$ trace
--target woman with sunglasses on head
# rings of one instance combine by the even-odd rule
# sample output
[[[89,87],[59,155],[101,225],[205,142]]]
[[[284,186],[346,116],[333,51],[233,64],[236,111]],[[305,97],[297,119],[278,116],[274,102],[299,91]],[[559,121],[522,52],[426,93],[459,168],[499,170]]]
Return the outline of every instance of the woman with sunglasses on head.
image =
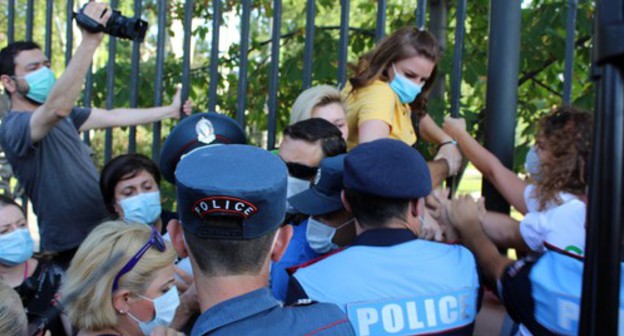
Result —
[[[63,270],[55,264],[50,262],[49,257],[41,255],[33,257],[34,243],[29,232],[23,209],[12,199],[0,194],[0,280],[13,288],[18,294],[27,313],[29,324],[39,323],[45,312],[54,306],[55,298],[63,276]],[[63,326],[60,318],[54,318],[45,324],[43,331],[49,331],[54,335],[63,335],[70,334]]]
[[[173,264],[176,254],[170,243],[163,240],[160,234],[152,227],[115,221],[102,223],[95,228],[81,245],[73,259],[61,290],[62,298],[77,296],[66,305],[66,311],[73,325],[79,329],[78,336],[97,335],[149,335],[156,326],[167,327],[173,319],[180,301],[174,282],[174,273]],[[108,269],[101,269],[111,257],[117,261]]]
[[[347,120],[349,131],[348,145],[349,150],[361,143],[387,137],[400,140],[411,146],[415,144],[418,135],[427,141],[437,144],[439,148],[436,158],[444,158],[448,164],[432,163],[428,164],[435,185],[448,176],[456,174],[461,164],[462,157],[452,138],[439,128],[426,112],[427,96],[435,77],[436,67],[441,57],[440,45],[431,33],[412,26],[402,28],[380,41],[373,51],[361,57],[354,74],[349,80],[342,93],[347,112]]]
[[[530,183],[521,179],[467,133],[464,119],[447,118],[443,128],[456,139],[463,153],[484,176],[490,181],[509,203],[525,216],[520,223],[505,215],[490,212],[481,220],[484,230],[490,239],[500,247],[513,248],[526,252],[544,252],[545,244],[579,255],[584,255],[587,175],[586,167],[590,157],[593,121],[591,114],[572,107],[563,106],[555,109],[539,121],[535,144],[527,154],[525,166],[531,178]]]

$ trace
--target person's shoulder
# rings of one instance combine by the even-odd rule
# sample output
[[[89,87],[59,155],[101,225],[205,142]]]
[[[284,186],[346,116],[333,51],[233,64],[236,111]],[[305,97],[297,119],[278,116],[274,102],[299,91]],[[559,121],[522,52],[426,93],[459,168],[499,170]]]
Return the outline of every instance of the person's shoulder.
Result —
[[[302,329],[300,334],[313,335],[320,334],[329,335],[333,334],[338,335],[349,335],[353,333],[352,327],[345,314],[339,307],[334,304],[328,303],[320,303],[308,299],[304,299],[296,302],[290,306],[282,307],[281,312],[287,315],[286,319],[291,319],[296,325],[300,325]]]

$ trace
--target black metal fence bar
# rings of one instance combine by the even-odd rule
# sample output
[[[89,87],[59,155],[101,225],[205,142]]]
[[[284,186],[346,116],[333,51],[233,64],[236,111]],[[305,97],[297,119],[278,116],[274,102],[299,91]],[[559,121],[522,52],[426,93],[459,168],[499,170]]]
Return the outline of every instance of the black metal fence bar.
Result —
[[[219,80],[219,74],[218,70],[219,62],[219,52],[220,26],[222,14],[221,1],[219,0],[213,0],[213,13],[212,32],[210,68],[210,72],[208,109],[210,111],[216,111],[217,99],[217,91]]]
[[[237,111],[236,118],[240,126],[244,129],[245,127],[245,113],[247,100],[248,68],[249,37],[250,27],[251,0],[242,0],[241,32],[240,49],[240,63],[238,84],[237,93]]]
[[[91,107],[92,103],[92,98],[93,84],[92,63],[87,72],[85,81],[85,85],[83,93],[83,107]],[[90,135],[88,130],[83,133],[83,140],[85,144],[90,145]]]
[[[34,0],[28,0],[27,2],[26,15],[26,40],[28,41],[32,41],[33,39],[34,16]]]
[[[566,28],[565,61],[564,72],[563,95],[563,100],[564,104],[570,104],[571,102],[573,79],[574,46],[575,42],[575,31],[577,10],[578,0],[568,0],[568,8]]]
[[[453,66],[451,76],[451,96],[450,115],[455,118],[459,118],[459,112],[460,106],[462,74],[463,56],[465,33],[466,7],[466,0],[457,0],[456,18],[455,41],[453,59]]]
[[[106,79],[106,109],[110,110],[114,108],[115,96],[115,68],[117,40],[114,36],[108,35],[109,40],[108,47],[108,61],[106,70],[107,74]],[[113,140],[112,135],[113,131],[111,128],[107,128],[105,132],[104,162],[107,163],[112,159],[112,150]],[[112,8],[118,8],[118,0],[112,0],[110,4]]]
[[[347,76],[347,71],[349,34],[350,8],[350,0],[341,0],[341,10],[340,31],[339,44],[338,67],[338,85],[342,86],[346,84]]]
[[[312,79],[313,57],[314,47],[315,27],[316,5],[316,0],[307,0],[306,11],[306,20],[305,37],[304,56],[303,73],[302,86],[302,90],[305,90],[311,86]]]
[[[427,0],[418,0],[417,4],[416,13],[416,25],[419,29],[423,29],[425,28],[426,20],[426,4]]]
[[[52,31],[53,9],[53,0],[46,0],[46,10],[45,33],[45,54],[49,61],[51,59],[52,45]]]
[[[163,99],[163,87],[162,83],[164,76],[164,69],[165,47],[166,35],[167,31],[166,27],[167,17],[167,0],[158,0],[157,6],[158,14],[157,52],[156,53],[156,65],[154,89],[154,105],[158,106],[162,105]],[[161,139],[161,122],[153,122],[152,147],[152,158],[155,162],[159,162]],[[188,96],[187,90],[183,96],[184,97]],[[188,90],[184,85],[183,83],[183,89]]]
[[[385,35],[386,16],[387,2],[386,0],[378,0],[376,26],[375,38],[377,42],[378,41],[381,40]]]
[[[140,49],[140,43],[137,41],[133,41],[132,46],[131,67],[130,90],[129,104],[132,109],[138,106],[139,86]],[[136,127],[132,126],[129,128],[128,151],[130,153],[136,153]],[[134,18],[141,18],[142,8],[142,0],[134,0]]]
[[[190,52],[192,32],[192,23],[194,8],[194,0],[186,0],[185,3],[184,28],[183,49],[182,77],[182,101],[186,101],[189,96],[190,90],[190,68],[191,56]],[[182,111],[180,111],[181,117],[182,119],[184,116]]]
[[[66,7],[66,29],[65,34],[66,32],[65,57],[65,65],[67,66],[72,57],[73,49],[73,14],[74,0],[67,0]]]
[[[7,35],[8,43],[13,43],[15,40],[15,28],[14,30],[15,24],[15,0],[9,0],[7,4],[8,9],[7,12],[7,21],[8,25],[7,30]]]
[[[268,123],[268,131],[267,148],[272,150],[275,146],[277,122],[277,96],[279,76],[279,60],[281,29],[282,7],[282,0],[273,0],[273,7],[271,47],[271,62],[269,78],[268,116],[267,125]]]

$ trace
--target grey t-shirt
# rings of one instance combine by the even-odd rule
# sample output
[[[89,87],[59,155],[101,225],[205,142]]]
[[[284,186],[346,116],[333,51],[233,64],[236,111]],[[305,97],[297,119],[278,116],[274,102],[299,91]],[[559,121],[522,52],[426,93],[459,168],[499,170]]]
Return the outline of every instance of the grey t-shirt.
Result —
[[[91,109],[74,108],[69,117],[59,121],[41,141],[32,143],[29,125],[33,112],[8,111],[0,126],[0,142],[15,173],[32,202],[34,210],[38,217],[41,240],[41,250],[46,251],[62,251],[77,247],[94,227],[109,215],[99,190],[97,169],[90,157],[90,150],[80,139],[78,130],[90,115]]]

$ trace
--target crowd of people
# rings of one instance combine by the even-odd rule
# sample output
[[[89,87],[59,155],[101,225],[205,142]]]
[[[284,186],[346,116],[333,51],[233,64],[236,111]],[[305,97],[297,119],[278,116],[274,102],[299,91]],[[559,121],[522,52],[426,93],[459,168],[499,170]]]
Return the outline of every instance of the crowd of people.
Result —
[[[74,106],[93,55],[102,40],[102,33],[82,32],[82,40],[66,70],[57,80],[38,44],[17,41],[0,50],[0,79],[12,105],[0,126],[0,143],[37,214],[41,248],[36,254],[23,207],[8,196],[0,196],[0,335],[387,335],[439,334],[444,335],[471,335],[480,330],[476,320],[494,319],[481,309],[487,295],[509,316],[498,335],[577,334],[586,224],[587,168],[591,150],[592,115],[569,106],[558,107],[541,119],[526,161],[527,178],[519,177],[469,135],[464,119],[446,118],[441,128],[427,113],[427,99],[441,56],[441,47],[430,32],[405,26],[381,41],[373,50],[362,56],[343,89],[323,85],[304,90],[292,105],[290,125],[284,130],[279,148],[273,152],[247,144],[244,131],[233,119],[214,113],[191,113],[191,101],[182,102],[178,91],[170,106],[136,109],[79,108]],[[158,164],[142,154],[123,154],[109,161],[98,174],[88,147],[79,140],[80,130],[141,124],[181,115],[191,115],[176,126],[166,139]],[[486,209],[483,200],[462,195],[450,200],[442,188],[445,179],[458,173],[466,160],[471,162],[523,216],[522,221]],[[176,185],[177,209],[162,209],[161,177]],[[96,22],[104,25],[111,14],[104,3],[90,2],[83,11]],[[427,162],[414,146],[418,138],[438,146],[433,160]],[[513,248],[522,256],[515,261],[500,254],[499,248]]]

